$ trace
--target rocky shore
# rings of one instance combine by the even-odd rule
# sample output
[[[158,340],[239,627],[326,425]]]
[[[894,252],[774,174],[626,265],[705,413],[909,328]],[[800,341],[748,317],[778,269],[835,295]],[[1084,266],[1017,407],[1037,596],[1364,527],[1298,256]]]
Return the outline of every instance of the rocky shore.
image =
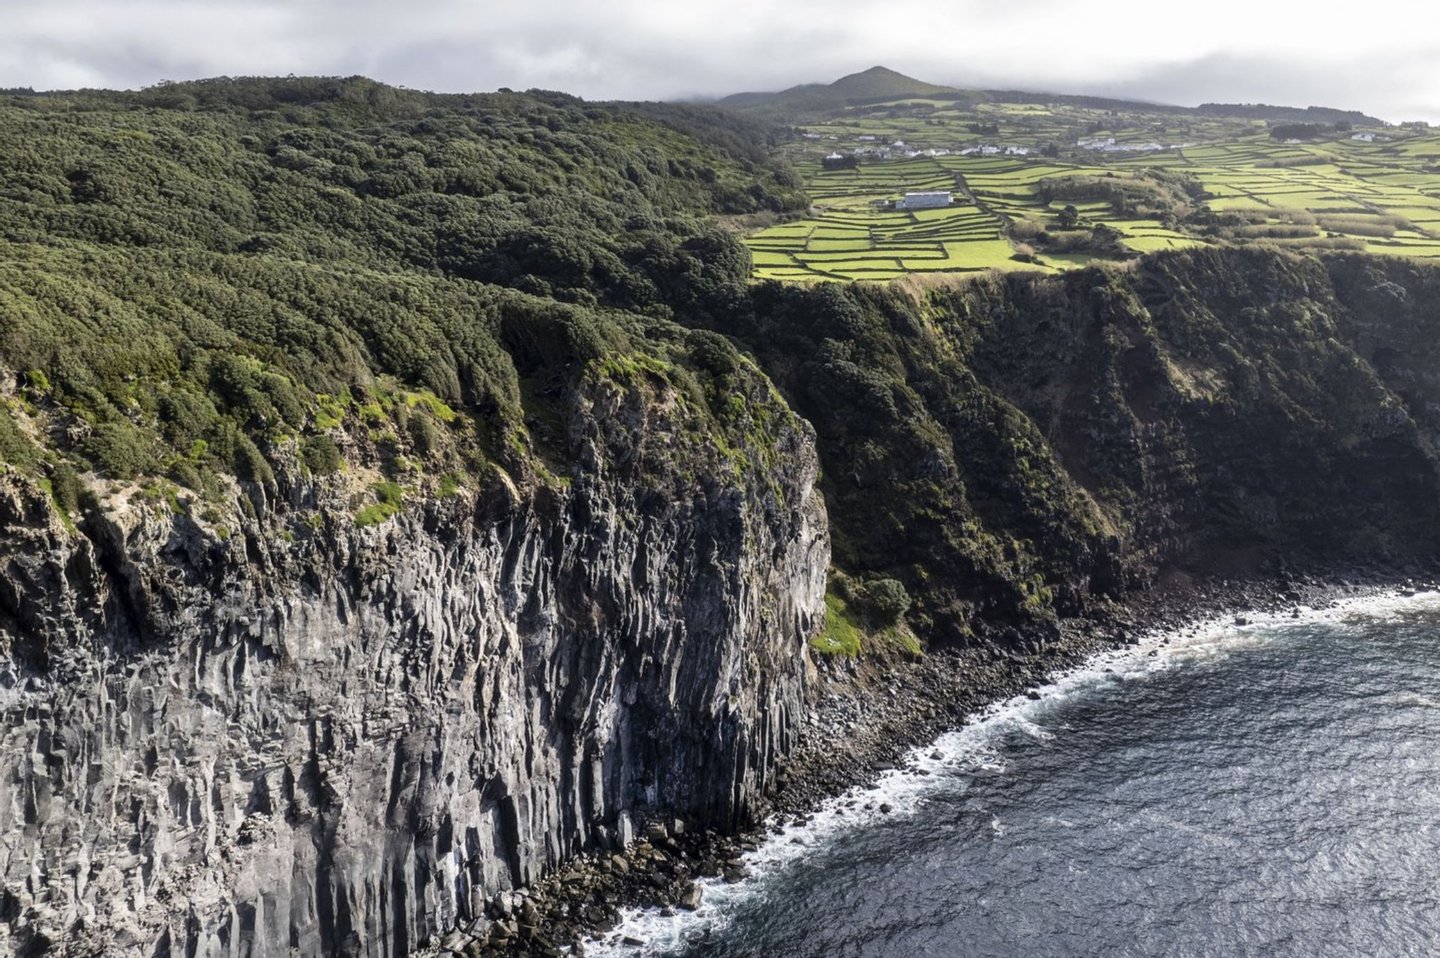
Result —
[[[651,822],[625,851],[585,856],[524,889],[495,895],[484,918],[450,933],[419,954],[426,956],[525,956],[584,955],[587,942],[616,928],[622,908],[638,906],[674,910],[698,908],[704,892],[697,879],[720,878],[734,883],[748,877],[742,856],[782,822],[802,821],[821,802],[897,766],[908,752],[963,724],[984,706],[1026,692],[1103,649],[1139,644],[1145,636],[1178,632],[1201,620],[1225,614],[1243,626],[1251,615],[1301,615],[1301,608],[1324,609],[1346,599],[1391,592],[1413,594],[1440,590],[1440,566],[1377,567],[1331,569],[1242,580],[1177,581],[1123,603],[1095,606],[1085,618],[1068,621],[1052,636],[1026,636],[1009,649],[994,645],[935,651],[915,659],[822,659],[799,744],[767,798],[761,822],[735,836],[691,829],[680,820]]]

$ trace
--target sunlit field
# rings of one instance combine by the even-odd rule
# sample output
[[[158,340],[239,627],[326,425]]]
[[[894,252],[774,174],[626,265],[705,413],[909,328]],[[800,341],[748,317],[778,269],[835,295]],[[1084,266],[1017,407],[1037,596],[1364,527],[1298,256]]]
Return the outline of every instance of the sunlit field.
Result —
[[[808,217],[764,228],[746,237],[758,280],[887,280],[911,273],[969,273],[990,270],[1061,271],[1149,252],[1210,244],[1263,243],[1301,249],[1353,250],[1430,259],[1440,258],[1440,135],[1424,130],[1386,128],[1374,143],[1354,140],[1346,130],[1329,139],[1298,143],[1276,141],[1260,121],[1161,118],[1139,133],[1096,129],[1107,117],[1097,111],[1055,110],[1036,104],[972,104],[914,98],[852,111],[830,122],[807,127],[808,139],[794,147],[794,159],[814,204]],[[950,190],[955,198],[949,208],[909,211],[892,208],[907,192]],[[891,157],[863,156],[855,169],[825,169],[820,157],[832,152],[891,150]],[[1132,152],[1077,149],[1079,130],[1092,139],[1112,138],[1137,148]],[[1013,152],[960,155],[964,144],[990,144]]]

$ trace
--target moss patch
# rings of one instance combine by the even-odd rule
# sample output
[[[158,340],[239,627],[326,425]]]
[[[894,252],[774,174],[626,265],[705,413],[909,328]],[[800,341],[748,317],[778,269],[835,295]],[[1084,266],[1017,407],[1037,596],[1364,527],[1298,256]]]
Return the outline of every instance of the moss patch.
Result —
[[[821,630],[810,642],[814,650],[825,655],[842,655],[848,657],[859,656],[862,644],[862,632],[852,617],[844,600],[833,592],[827,591],[825,600],[826,610],[825,621]]]
[[[372,488],[375,501],[361,509],[355,519],[357,526],[364,527],[373,526],[389,520],[399,513],[403,505],[404,489],[396,483],[385,481],[375,484]]]

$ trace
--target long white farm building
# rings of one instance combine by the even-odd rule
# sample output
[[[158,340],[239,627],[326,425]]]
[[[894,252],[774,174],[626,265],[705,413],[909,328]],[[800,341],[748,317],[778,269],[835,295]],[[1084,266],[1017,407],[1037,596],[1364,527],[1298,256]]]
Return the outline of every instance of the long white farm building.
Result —
[[[907,192],[902,199],[896,202],[895,206],[896,210],[909,210],[942,208],[950,206],[952,202],[952,191],[926,191],[924,192]]]

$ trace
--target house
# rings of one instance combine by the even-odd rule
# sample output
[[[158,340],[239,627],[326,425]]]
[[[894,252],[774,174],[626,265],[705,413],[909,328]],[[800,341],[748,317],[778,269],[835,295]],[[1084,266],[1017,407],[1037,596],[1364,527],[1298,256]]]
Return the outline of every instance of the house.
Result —
[[[925,191],[923,192],[907,192],[902,199],[896,202],[895,209],[900,210],[935,209],[948,207],[952,204],[952,191]]]

